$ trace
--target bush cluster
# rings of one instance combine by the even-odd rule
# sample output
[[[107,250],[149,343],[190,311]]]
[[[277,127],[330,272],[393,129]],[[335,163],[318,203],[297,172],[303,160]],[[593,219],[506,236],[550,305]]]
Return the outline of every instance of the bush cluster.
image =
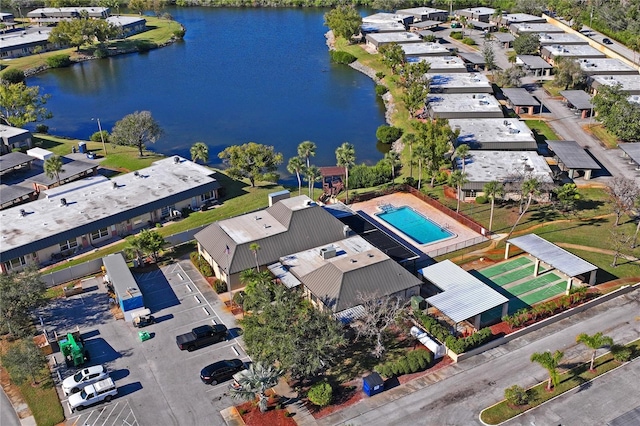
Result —
[[[387,87],[383,85],[377,84],[375,87],[375,92],[378,97],[382,97],[384,94],[388,92],[388,88]]]
[[[526,404],[529,400],[529,395],[527,391],[519,385],[514,385],[510,387],[505,389],[504,394],[505,399],[512,405],[520,406]]]
[[[214,275],[213,270],[210,264],[197,252],[193,252],[189,255],[192,262],[197,268],[203,276],[208,277]]]
[[[219,294],[223,293],[227,291],[227,287],[226,282],[217,278],[212,282],[212,287],[217,294]]]
[[[349,172],[349,188],[352,189],[373,187],[390,181],[392,178],[391,168],[389,164],[383,160],[382,160],[373,166],[368,166],[364,164],[354,166]]]
[[[488,202],[488,198],[485,196],[477,196],[475,200],[477,204],[486,204]]]
[[[318,406],[323,407],[329,405],[331,401],[332,397],[332,386],[327,382],[325,381],[312,385],[307,395],[309,401]]]
[[[394,142],[399,139],[402,135],[403,131],[401,128],[387,125],[382,125],[377,128],[376,135],[377,139],[382,143],[386,144],[390,144]]]
[[[626,362],[630,360],[632,356],[633,352],[632,348],[623,345],[615,344],[610,347],[610,349],[613,357],[616,361],[621,362]]]
[[[245,292],[243,291],[239,291],[235,293],[234,292],[232,300],[234,304],[241,306],[243,306],[245,296]]]
[[[438,322],[435,318],[425,314],[421,311],[414,311],[414,315],[418,321],[422,324],[426,331],[442,343],[444,344],[447,337],[451,336],[451,333],[449,329]]]
[[[25,75],[23,71],[15,68],[12,68],[7,70],[2,74],[1,81],[8,84],[12,84],[23,83],[25,80]]]
[[[46,58],[46,62],[49,67],[54,68],[60,68],[70,66],[72,62],[68,54],[56,54],[58,55],[53,55]]]
[[[94,56],[97,58],[104,58],[108,56],[108,50],[103,46],[99,46],[101,47],[96,48],[94,52]]]
[[[489,328],[483,328],[470,336],[463,338],[457,338],[451,335],[445,339],[445,345],[456,354],[464,353],[472,349],[480,346],[492,339],[493,334]]]
[[[102,138],[104,138],[105,143],[110,141],[109,140],[109,132],[105,130],[100,131],[94,133],[90,136],[90,140],[96,142],[102,142]]]
[[[374,371],[385,377],[392,377],[404,374],[409,374],[424,370],[431,364],[432,360],[431,352],[421,349],[411,351],[411,352],[395,361],[391,361],[375,366]]]
[[[462,39],[462,42],[467,45],[475,45],[476,43],[472,38],[466,37]]]
[[[463,35],[462,32],[458,31],[453,31],[450,33],[450,37],[457,40],[461,40],[463,39]]]
[[[50,128],[46,125],[41,123],[36,125],[36,133],[40,133],[47,134],[49,129]]]
[[[353,55],[345,51],[332,50],[334,51],[330,51],[330,55],[333,62],[340,64],[349,64],[355,61],[357,58]]]

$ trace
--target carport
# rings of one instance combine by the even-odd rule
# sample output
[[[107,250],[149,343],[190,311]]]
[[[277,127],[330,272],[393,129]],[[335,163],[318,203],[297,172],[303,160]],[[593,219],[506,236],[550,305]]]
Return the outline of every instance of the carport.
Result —
[[[624,152],[624,156],[630,158],[630,164],[636,164],[636,170],[640,170],[640,143],[619,143],[618,145],[620,149]]]
[[[569,104],[579,111],[582,119],[586,118],[592,115],[593,108],[594,106],[591,101],[591,96],[587,93],[581,90],[567,90],[559,92],[566,101]]]
[[[468,65],[471,65],[475,71],[480,69],[480,68],[485,66],[485,61],[483,56],[477,53],[458,52],[458,56]]]
[[[552,150],[560,168],[563,171],[568,171],[569,178],[573,179],[578,171],[583,171],[585,180],[590,180],[592,170],[602,169],[593,158],[575,141],[556,140],[554,141],[547,141],[548,146]]]
[[[539,56],[533,55],[518,55],[516,64],[522,64],[525,68],[533,73],[535,77],[550,76],[553,66],[548,63]]]
[[[103,257],[103,264],[106,270],[105,281],[109,282],[113,285],[118,303],[124,315],[126,321],[131,321],[133,312],[144,307],[143,297],[137,283],[125,261],[121,253],[116,253]]]
[[[567,281],[566,295],[570,291],[574,277],[590,273],[589,284],[594,286],[596,278],[597,266],[593,265],[577,256],[540,237],[535,234],[528,234],[523,236],[510,239],[507,241],[505,251],[505,259],[508,259],[510,246],[513,245],[528,253],[535,258],[535,263],[533,277],[538,276],[540,261],[542,261],[569,277]]]
[[[509,33],[505,33],[497,32],[493,34],[492,33],[492,38],[502,44],[505,49],[506,49],[510,48],[512,43],[515,39],[515,37],[511,34]]]
[[[418,271],[424,278],[442,291],[442,292],[426,299],[428,304],[436,308],[457,324],[473,317],[473,324],[477,331],[480,327],[481,314],[498,306],[502,306],[502,317],[508,314],[508,299],[448,259],[433,265],[424,268]]]
[[[534,114],[534,110],[536,106],[540,106],[540,102],[531,95],[529,93],[525,88],[506,88],[502,90],[508,102],[508,106],[514,110],[516,114],[526,113],[532,115]]]

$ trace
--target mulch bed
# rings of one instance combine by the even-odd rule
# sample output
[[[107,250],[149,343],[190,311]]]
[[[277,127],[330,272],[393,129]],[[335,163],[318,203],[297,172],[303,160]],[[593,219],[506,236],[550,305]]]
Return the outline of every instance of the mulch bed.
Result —
[[[333,390],[333,399],[331,405],[324,407],[319,407],[309,403],[308,408],[310,412],[315,419],[320,419],[354,404],[362,400],[365,396],[364,392],[362,392],[362,385],[361,380],[356,379],[338,387],[339,388]]]
[[[291,417],[286,417],[287,411],[285,408],[276,408],[280,398],[272,396],[269,400],[267,412],[262,413],[254,402],[246,402],[236,407],[246,425],[249,426],[296,426],[295,420]]]

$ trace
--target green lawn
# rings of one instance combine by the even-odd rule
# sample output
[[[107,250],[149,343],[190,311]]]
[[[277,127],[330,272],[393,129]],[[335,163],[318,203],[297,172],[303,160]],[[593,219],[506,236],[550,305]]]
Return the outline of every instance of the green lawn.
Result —
[[[64,413],[54,384],[47,369],[45,374],[46,378],[37,386],[32,386],[28,381],[24,384],[19,386],[21,394],[22,394],[33,415],[38,426],[54,426],[64,421]]]
[[[618,147],[618,138],[614,135],[609,132],[602,124],[594,124],[587,127],[587,131],[592,133],[593,136],[600,140],[600,141],[606,148],[610,149],[614,149]]]
[[[543,143],[547,140],[558,140],[560,139],[557,135],[545,121],[535,120],[525,120],[525,122],[529,128],[533,131],[536,137],[536,141],[539,143]]]

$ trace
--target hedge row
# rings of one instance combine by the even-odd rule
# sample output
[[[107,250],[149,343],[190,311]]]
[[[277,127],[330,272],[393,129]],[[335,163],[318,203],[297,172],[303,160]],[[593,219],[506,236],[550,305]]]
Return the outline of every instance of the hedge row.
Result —
[[[204,277],[209,277],[214,275],[213,270],[210,264],[197,252],[193,252],[189,255],[192,262],[201,273]]]
[[[432,360],[431,352],[421,349],[410,351],[407,355],[400,358],[396,362],[391,361],[386,363],[376,365],[374,370],[381,375],[388,378],[400,375],[413,373],[424,370],[431,364]]]
[[[331,59],[336,63],[343,64],[347,64],[347,65],[355,61],[357,58],[353,55],[347,52],[343,51],[332,50],[330,53]]]
[[[493,338],[493,334],[489,328],[482,329],[470,336],[465,338],[456,338],[448,328],[439,323],[435,318],[425,314],[421,311],[414,311],[414,315],[418,321],[422,324],[426,331],[442,343],[444,343],[448,349],[452,350],[454,353],[459,354],[480,346]]]
[[[535,305],[529,308],[524,308],[519,310],[513,314],[502,317],[503,321],[513,328],[521,327],[530,321],[537,321],[554,315],[570,308],[574,305],[583,301],[588,297],[588,287],[578,287],[572,289],[569,295],[564,295],[557,299]]]

